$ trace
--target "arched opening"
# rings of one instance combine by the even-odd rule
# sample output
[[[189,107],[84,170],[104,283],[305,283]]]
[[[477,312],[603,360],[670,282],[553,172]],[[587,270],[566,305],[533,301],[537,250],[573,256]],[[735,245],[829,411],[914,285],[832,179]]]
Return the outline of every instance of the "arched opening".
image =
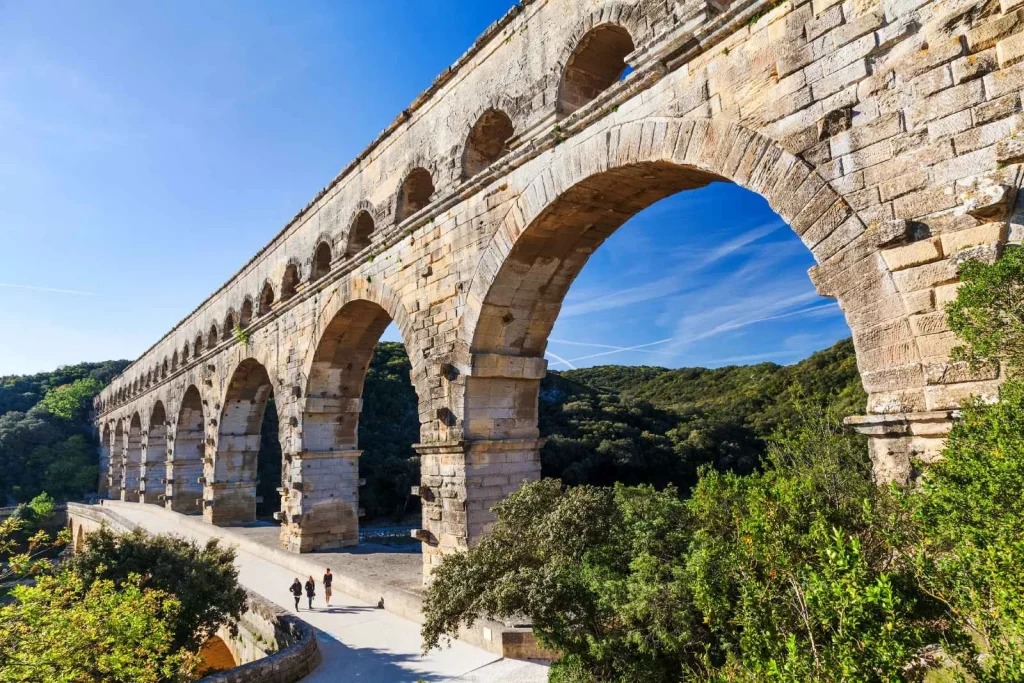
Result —
[[[273,304],[275,299],[273,287],[268,281],[264,286],[260,296],[259,308],[258,311],[261,316],[269,313]]]
[[[590,102],[621,78],[627,67],[625,59],[635,48],[629,32],[619,25],[604,24],[595,27],[583,36],[568,60],[560,83],[557,101],[557,112],[562,115],[568,115]]]
[[[123,421],[119,419],[116,423],[112,445],[108,478],[108,498],[118,501],[121,497],[121,492],[124,466],[125,440],[125,431]]]
[[[583,414],[593,396],[633,389],[647,375],[616,369],[594,374],[594,383],[578,404],[563,401],[582,377],[541,392],[546,367],[586,366],[588,358],[614,358],[613,353],[636,350],[643,353],[675,348],[674,361],[655,354],[639,362],[682,365],[699,339],[725,350],[726,332],[745,333],[746,343],[764,337],[762,323],[832,314],[842,331],[820,344],[825,346],[850,333],[837,306],[820,300],[805,272],[813,262],[810,251],[763,199],[710,171],[663,161],[650,161],[616,167],[553,189],[553,201],[511,233],[517,235],[510,247],[495,241],[488,257],[501,264],[495,275],[481,274],[470,288],[469,299],[480,312],[471,329],[471,351],[474,368],[510,367],[514,372],[476,371],[466,382],[464,423],[467,439],[485,453],[489,443],[521,445],[504,453],[511,488],[542,473],[563,476],[572,483],[678,483],[682,490],[692,484],[698,466],[705,463],[742,470],[756,466],[757,458],[736,451],[746,447],[742,440],[705,433],[684,414],[695,398],[657,408],[664,419],[651,428],[634,425],[616,432],[616,416],[635,409],[624,404]],[[692,227],[692,232],[718,233],[719,239],[695,249],[683,245],[655,244],[634,232],[632,241],[623,241],[602,276],[608,280],[618,271],[628,275],[612,290],[599,279],[590,280],[591,289],[572,306],[572,316],[595,313],[578,327],[578,334],[551,334],[572,283],[610,237],[632,218],[666,223],[668,236]],[[743,196],[722,194],[706,202],[699,222],[684,213],[667,218],[665,200],[674,195],[695,197],[712,183],[757,200],[768,224],[756,224],[731,233],[722,218],[743,217]],[[493,518],[488,511],[509,491],[468,484],[464,543],[472,545],[483,536]],[[561,419],[579,432],[541,445],[547,427],[540,409],[569,404]],[[785,292],[771,285],[781,275],[775,252],[801,253],[803,260],[788,271],[802,286]],[[424,526],[434,536],[462,521],[442,507],[424,504]],[[770,233],[776,240],[758,251],[743,269],[717,270],[729,255],[737,254]],[[693,310],[674,310],[658,315],[640,305],[655,298]],[[721,460],[700,442],[707,437],[722,440]],[[704,362],[739,363],[749,356],[730,353]],[[630,445],[630,433],[659,435],[638,445]],[[671,331],[655,331],[651,319],[671,321]],[[587,431],[586,420],[607,429],[607,435]],[[676,257],[677,263],[664,265],[661,255]],[[457,543],[446,548],[442,537],[441,552],[455,551]],[[424,457],[423,471],[437,464]],[[647,339],[630,337],[647,329]],[[709,288],[707,282],[721,282],[723,288]],[[552,342],[564,345],[549,353]],[[663,264],[653,273],[652,263]]]
[[[142,459],[140,482],[140,502],[161,505],[164,493],[163,487],[168,453],[167,426],[167,418],[164,406],[161,401],[156,401],[150,419]]]
[[[361,251],[370,245],[372,234],[375,228],[375,224],[372,215],[367,211],[363,210],[358,213],[355,218],[351,227],[349,240],[346,254],[350,256]]]
[[[103,424],[100,437],[99,462],[100,471],[99,474],[99,480],[97,484],[97,493],[101,496],[106,496],[109,491],[110,484],[111,452],[111,440],[112,436],[110,422]]]
[[[85,547],[83,527],[80,524],[75,532],[73,547],[73,553],[77,554],[83,551]]]
[[[193,346],[194,350],[194,358],[198,358],[202,354],[203,350],[203,339],[201,334],[196,336]]]
[[[252,300],[248,295],[244,300],[241,309],[238,323],[240,327],[246,328],[251,324],[253,313],[253,307]]]
[[[422,168],[416,168],[410,172],[403,182],[398,195],[396,217],[396,222],[400,223],[427,206],[434,192],[434,185],[429,172]]]
[[[295,295],[299,282],[299,275],[297,266],[290,264],[286,268],[282,282],[281,291],[281,301],[287,301]]]
[[[218,329],[215,323],[210,325],[210,327],[207,339],[207,350],[211,350],[217,346],[219,337],[218,336]]]
[[[136,412],[131,419],[126,436],[125,454],[123,466],[121,490],[121,501],[139,502],[142,465],[142,426],[140,414]]]
[[[168,362],[166,358],[162,361],[161,370],[161,374],[160,379],[166,379],[168,372]]]
[[[477,120],[469,134],[463,156],[463,178],[469,178],[490,166],[508,151],[508,142],[514,134],[514,127],[511,120],[504,112],[494,109],[489,109]]]
[[[199,653],[200,664],[197,671],[197,676],[207,677],[219,672],[225,672],[234,668],[238,665],[229,647],[219,636],[213,635],[202,646]]]
[[[332,257],[330,247],[327,242],[321,242],[317,247],[315,251],[309,280],[314,281],[326,275],[330,270]]]
[[[234,331],[236,325],[234,313],[233,311],[229,311],[225,317],[222,335],[222,340],[229,340],[233,337]]]
[[[419,475],[412,444],[419,440],[419,419],[416,396],[409,379],[411,365],[401,343],[377,344],[392,320],[388,312],[373,301],[357,300],[345,304],[325,327],[313,357],[306,388],[303,414],[302,453],[289,464],[293,475],[297,466],[331,474],[323,480],[341,483],[318,487],[317,480],[304,476],[301,492],[290,490],[282,504],[286,524],[281,533],[284,546],[296,552],[305,552],[355,544],[358,540],[360,507],[371,517],[400,518],[403,513],[415,513],[416,501],[408,496]],[[367,439],[360,435],[361,416],[375,425]],[[360,490],[359,478],[367,482]]]
[[[203,488],[200,482],[204,471],[204,458],[206,451],[205,422],[202,398],[197,388],[193,384],[186,390],[179,409],[173,443],[169,451],[165,474],[164,503],[167,508],[186,514],[198,514],[201,510],[200,506],[203,495]]]
[[[206,483],[212,490],[212,505],[204,510],[208,521],[223,526],[244,524],[255,521],[257,501],[257,469],[264,413],[273,393],[270,377],[263,365],[252,359],[246,359],[236,368],[228,385],[218,425],[219,430],[212,482]]]
[[[171,370],[172,372],[177,370],[179,362],[179,354],[177,350],[175,350],[172,355],[171,362]]]

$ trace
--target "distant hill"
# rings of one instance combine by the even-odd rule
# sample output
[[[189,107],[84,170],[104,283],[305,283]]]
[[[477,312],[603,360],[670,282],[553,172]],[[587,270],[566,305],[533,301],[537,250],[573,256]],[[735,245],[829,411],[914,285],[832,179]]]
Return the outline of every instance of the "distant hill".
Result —
[[[571,484],[649,483],[690,488],[701,465],[746,472],[756,469],[772,431],[798,422],[802,408],[829,403],[842,415],[863,413],[866,401],[857,371],[852,342],[846,339],[789,367],[768,363],[714,369],[608,366],[549,373],[540,385],[540,432],[548,440],[542,451],[543,475],[559,477]],[[95,441],[87,418],[92,397],[128,364],[127,360],[65,366],[52,372],[0,378],[0,503],[26,500],[45,489],[57,498],[75,498],[94,489],[98,473]],[[360,501],[369,518],[395,516],[416,511],[419,502],[408,493],[419,477],[418,459],[411,446],[420,439],[416,395],[409,380],[410,362],[401,343],[382,343],[377,346],[366,381],[360,426],[361,476],[367,480]],[[277,416],[268,411],[261,451],[260,479],[265,508],[274,509],[280,469],[280,449],[274,437]]]
[[[703,465],[746,472],[755,469],[773,432],[798,422],[801,410],[828,404],[840,415],[862,414],[867,405],[857,369],[852,341],[847,339],[798,363],[786,367],[771,363],[713,369],[699,368],[670,369],[645,366],[604,366],[550,373],[541,384],[540,433],[548,439],[541,456],[544,475],[560,477],[568,483],[610,484],[616,481],[662,485],[672,483],[685,490],[695,482],[697,469]]]

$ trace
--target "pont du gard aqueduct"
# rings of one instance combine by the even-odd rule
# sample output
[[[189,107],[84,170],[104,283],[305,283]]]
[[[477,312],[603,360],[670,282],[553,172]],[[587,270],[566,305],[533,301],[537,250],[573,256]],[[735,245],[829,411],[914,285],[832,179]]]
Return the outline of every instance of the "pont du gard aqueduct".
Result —
[[[957,289],[958,267],[966,258],[995,259],[1005,244],[1022,240],[1024,221],[1014,207],[1024,161],[1021,102],[1024,85],[1024,0],[524,0],[485,33],[255,256],[120,375],[94,402],[107,496],[203,516],[212,525],[235,525],[255,519],[257,458],[263,413],[272,394],[284,462],[281,486],[281,545],[297,553],[356,544],[359,524],[359,422],[364,376],[380,334],[394,321],[412,360],[412,379],[419,400],[422,524],[424,575],[447,554],[470,546],[488,532],[493,504],[539,474],[538,394],[547,340],[568,288],[595,249],[631,216],[662,198],[716,181],[731,181],[762,195],[802,240],[817,261],[808,274],[820,295],[837,300],[853,333],[869,413],[847,421],[868,436],[877,477],[907,480],[916,462],[935,457],[962,398],[995,395],[999,370],[975,371],[949,358],[955,342],[942,310]]]

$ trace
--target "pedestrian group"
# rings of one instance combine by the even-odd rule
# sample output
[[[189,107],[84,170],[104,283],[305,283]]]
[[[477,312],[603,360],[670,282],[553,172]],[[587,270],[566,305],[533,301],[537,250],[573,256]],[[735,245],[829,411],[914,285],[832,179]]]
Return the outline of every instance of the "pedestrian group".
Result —
[[[313,601],[316,594],[316,584],[313,576],[309,576],[304,586],[298,577],[295,578],[289,589],[294,599],[295,606],[295,610],[299,612],[299,606],[300,600],[304,591],[308,600],[308,606],[311,611],[313,608]],[[331,606],[333,576],[329,567],[327,568],[322,581],[324,587],[325,603],[327,607]]]

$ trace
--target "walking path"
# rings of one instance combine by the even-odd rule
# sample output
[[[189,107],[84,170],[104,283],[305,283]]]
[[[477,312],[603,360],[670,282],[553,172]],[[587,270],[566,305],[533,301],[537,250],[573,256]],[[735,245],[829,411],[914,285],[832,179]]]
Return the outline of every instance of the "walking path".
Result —
[[[451,647],[421,655],[419,625],[335,590],[329,610],[324,606],[321,576],[316,576],[317,592],[312,612],[306,609],[307,599],[302,597],[299,616],[316,629],[323,661],[318,670],[303,680],[312,683],[345,680],[381,682],[452,681],[479,683],[540,683],[547,680],[547,666],[538,663],[503,659],[498,655],[459,641],[453,641]],[[286,609],[293,610],[295,605],[288,590],[295,573],[260,556],[238,549],[236,562],[240,581],[244,586]],[[201,542],[213,537],[221,537],[216,527],[210,526],[208,532],[178,525],[141,505],[117,505],[116,512],[154,533],[173,533]],[[307,577],[299,576],[303,584]]]

